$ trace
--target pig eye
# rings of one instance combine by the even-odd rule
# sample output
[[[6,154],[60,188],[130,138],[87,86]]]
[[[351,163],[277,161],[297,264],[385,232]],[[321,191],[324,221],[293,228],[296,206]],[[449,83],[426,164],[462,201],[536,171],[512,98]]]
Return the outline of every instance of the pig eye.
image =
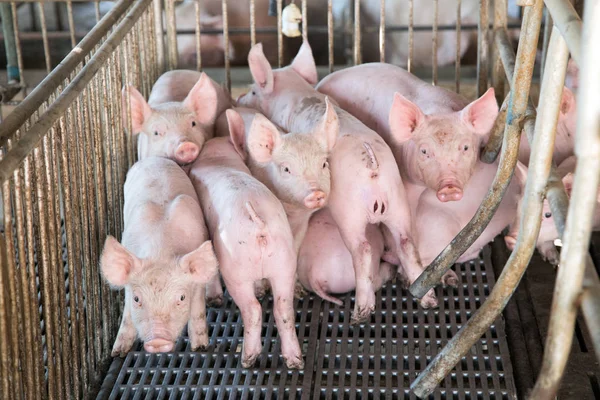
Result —
[[[158,131],[155,131],[154,134],[156,136],[160,135],[159,134]]]
[[[421,149],[421,153],[425,155],[427,154],[427,150],[425,149]]]
[[[326,160],[323,164],[323,169],[327,168],[329,165],[327,161]]]
[[[552,213],[550,212],[546,212],[545,215],[546,218],[548,218],[552,217]]]
[[[194,121],[192,121],[192,127],[195,127],[196,126],[196,122]]]
[[[256,92],[254,90],[250,93],[252,93],[252,95],[256,95]]]
[[[185,299],[185,295],[181,295],[180,300],[180,301],[184,301]]]
[[[288,167],[285,167],[284,170],[284,172],[290,173],[290,171]]]
[[[464,149],[463,147],[464,151],[466,151],[470,148],[469,147],[468,145],[464,145]]]
[[[140,297],[136,296],[135,295],[134,300],[136,303],[139,303],[139,298]]]

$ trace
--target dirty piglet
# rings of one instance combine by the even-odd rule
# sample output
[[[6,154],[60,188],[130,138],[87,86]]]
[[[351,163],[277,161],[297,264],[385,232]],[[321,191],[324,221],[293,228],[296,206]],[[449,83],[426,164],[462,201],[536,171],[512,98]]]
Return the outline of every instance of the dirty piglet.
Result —
[[[262,308],[255,296],[255,284],[264,279],[268,280],[273,292],[275,320],[281,340],[282,356],[288,368],[303,368],[304,363],[295,329],[295,315],[293,307],[293,299],[297,254],[294,248],[292,233],[282,205],[267,187],[254,178],[244,163],[247,153],[240,145],[234,146],[229,138],[220,137],[207,141],[198,159],[192,166],[190,176],[200,199],[220,264],[220,271],[227,288],[241,312],[244,325],[244,339],[242,361],[243,367],[252,367],[261,351]],[[243,126],[240,116],[232,110],[226,110],[230,125]]]
[[[125,288],[125,305],[121,323],[112,352],[112,356],[123,355],[129,351],[137,336],[144,342],[144,349],[149,352],[167,352],[172,350],[175,342],[187,323],[192,349],[206,348],[208,344],[205,303],[205,286],[217,273],[217,262],[195,191],[185,172],[173,161],[158,157],[148,157],[134,165],[127,174],[124,190],[125,199],[124,208],[125,227],[121,244],[112,236],[107,237],[101,257],[101,272],[112,288]]]

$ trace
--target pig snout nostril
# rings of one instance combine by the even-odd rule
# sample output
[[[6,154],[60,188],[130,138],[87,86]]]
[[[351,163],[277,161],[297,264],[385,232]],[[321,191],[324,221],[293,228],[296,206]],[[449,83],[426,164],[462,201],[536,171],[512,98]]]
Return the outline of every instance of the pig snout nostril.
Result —
[[[379,205],[377,201],[375,201],[373,209],[373,212],[377,212],[377,211],[379,207]]]
[[[324,206],[327,198],[327,196],[323,191],[317,190],[318,191],[314,191],[305,198],[304,201],[305,206],[310,209],[315,209],[320,208]]]
[[[385,205],[386,204],[382,203],[381,212],[381,214],[384,214],[385,210]]]

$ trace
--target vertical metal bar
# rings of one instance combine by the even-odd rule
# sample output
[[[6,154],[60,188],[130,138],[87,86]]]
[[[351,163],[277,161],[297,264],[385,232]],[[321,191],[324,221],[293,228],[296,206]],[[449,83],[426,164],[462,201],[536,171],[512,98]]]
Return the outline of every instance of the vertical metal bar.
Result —
[[[328,0],[327,9],[327,16],[328,38],[328,59],[329,73],[333,73],[334,57],[334,30],[332,8],[332,4],[333,0]]]
[[[302,0],[301,4],[302,8],[302,36],[304,41],[308,41],[308,29],[307,8],[307,0]]]
[[[45,15],[44,11],[44,7],[42,2],[38,2],[39,9],[40,15],[40,22],[42,30],[42,34],[44,51],[45,56],[46,68],[46,72],[49,74],[52,68],[51,62],[49,45],[48,40],[47,28]]]
[[[434,13],[432,33],[432,83],[434,86],[437,85],[438,79],[438,64],[437,60],[438,46],[438,28],[439,6],[439,0],[434,0],[434,8],[433,13]]]
[[[461,44],[461,0],[457,0],[456,23],[456,45],[455,68],[455,89],[457,93],[460,93],[460,88],[461,66],[461,50],[460,52]]]
[[[255,8],[255,0],[250,0],[250,30],[251,46],[254,46],[256,43],[256,29]]]
[[[496,98],[499,103],[501,102],[505,95],[504,87],[505,77],[504,70],[500,56],[498,46],[492,46],[493,50],[493,57],[492,84],[494,85]],[[506,30],[507,24],[507,0],[494,0],[494,39],[501,30]]]
[[[478,40],[477,65],[477,95],[480,96],[484,94],[487,89],[488,83],[488,69],[489,61],[488,57],[489,47],[488,39],[489,15],[488,17],[489,5],[488,0],[479,0]]]
[[[408,33],[409,37],[408,42],[409,49],[407,65],[407,71],[412,73],[412,64],[414,56],[414,19],[413,21],[414,0],[409,0],[409,22]]]
[[[385,63],[385,0],[380,0],[380,19],[379,40],[380,62]],[[436,5],[438,1],[436,0]]]
[[[202,71],[202,64],[201,49],[202,51],[201,42],[201,0],[197,0],[195,3],[196,20],[195,31],[196,44],[197,64],[197,71]],[[224,51],[227,53],[227,50]]]
[[[164,36],[163,21],[162,17],[163,13],[162,8],[163,10],[162,4],[163,0],[153,0],[154,12],[154,18],[155,34],[157,57],[157,65],[160,71],[164,71],[165,65]]]
[[[543,76],[545,64],[546,64],[546,60],[549,42],[552,29],[554,25],[551,13],[547,8],[545,11],[545,21],[543,41],[542,54],[541,66],[541,70],[540,75]]]
[[[282,23],[282,0],[277,0],[276,4],[277,6],[277,32],[278,54],[278,66],[280,69],[283,65],[283,46]],[[227,0],[223,0],[224,4],[225,4]],[[225,7],[223,12],[225,15]]]
[[[17,63],[19,71],[20,83],[24,88],[26,84],[25,78],[23,72],[23,64],[21,46],[19,32],[18,16],[17,11],[16,3],[12,1],[11,6],[12,16],[16,50],[17,54]]]
[[[231,93],[231,76],[230,65],[229,52],[226,50],[229,49],[229,36],[228,13],[227,0],[222,0],[223,25],[224,43],[226,51],[225,52],[225,57],[226,83],[226,87],[229,93]],[[281,17],[280,19],[281,11],[281,0],[278,0],[278,34],[279,62],[279,66],[281,66],[281,43],[280,45],[281,37]]]
[[[526,187],[523,217],[519,232],[517,246],[511,255],[489,297],[475,314],[448,343],[412,384],[411,388],[418,397],[424,397],[432,392],[434,388],[469,350],[502,311],[519,282],[532,255],[540,226],[543,201],[547,180],[552,162],[552,157],[555,133],[556,118],[560,101],[560,94],[557,103],[547,96],[540,109],[540,117],[536,121],[536,132]],[[510,145],[505,147],[502,157],[508,152],[514,153],[515,159],[511,166],[511,171],[515,166],[520,141],[521,123],[527,105],[542,16],[543,0],[536,0],[533,6],[526,7],[523,25],[524,30],[521,43],[519,47],[514,81],[512,86],[507,131],[505,135],[505,145],[510,140]],[[546,88],[550,89],[549,97],[553,88],[543,84],[542,89]]]
[[[2,382],[2,393],[11,394],[11,387],[9,379],[9,374],[12,367],[10,364],[9,338],[8,333],[9,330],[8,325],[9,318],[6,300],[8,296],[7,292],[8,286],[5,280],[4,274],[0,273],[0,362],[0,375]],[[7,257],[8,250],[3,235],[0,235],[0,272],[8,269],[9,268]],[[7,210],[5,210],[4,218],[7,218]]]
[[[99,2],[95,2],[94,7],[95,5],[95,13],[96,23],[98,23],[101,18],[100,15],[100,7]]]
[[[361,33],[360,10],[360,0],[354,0],[354,44],[353,48],[354,54],[354,65],[358,65],[362,63],[361,50]]]
[[[177,69],[178,59],[177,41],[176,26],[174,4],[175,0],[165,0],[165,9],[167,29],[167,50],[168,58],[167,69],[172,70]]]
[[[73,11],[72,6],[72,2],[71,0],[67,0],[66,8],[67,8],[68,23],[69,27],[71,42],[71,47],[73,48],[76,46],[75,29]]]
[[[12,15],[12,9],[10,4],[6,3],[0,3],[0,15],[3,21],[2,28],[4,39],[5,50],[7,61],[6,67],[7,73],[7,82],[16,81],[20,81],[16,49],[16,43],[15,30],[13,24],[14,19]]]
[[[581,293],[587,251],[591,234],[591,222],[596,203],[596,195],[599,183],[600,159],[600,102],[597,97],[600,86],[600,78],[597,73],[597,67],[600,63],[600,54],[594,50],[600,40],[600,4],[596,1],[586,1],[583,26],[580,70],[582,85],[578,92],[578,111],[575,147],[578,163],[573,185],[559,268],[553,299],[552,312],[540,375],[532,392],[532,398],[547,399],[554,398],[569,355],[573,336],[573,329]],[[553,47],[554,35],[559,36],[556,27],[552,34],[548,53],[554,63],[547,63],[544,79],[553,72],[557,62]],[[561,71],[564,80],[568,51],[564,39],[560,38],[561,50],[564,50],[564,67]],[[562,81],[555,83],[562,90]]]

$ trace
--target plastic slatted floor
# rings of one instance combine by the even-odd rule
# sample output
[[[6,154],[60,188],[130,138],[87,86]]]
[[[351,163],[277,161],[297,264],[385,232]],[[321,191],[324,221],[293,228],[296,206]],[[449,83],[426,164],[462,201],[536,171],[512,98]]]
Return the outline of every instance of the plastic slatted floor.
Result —
[[[409,293],[391,282],[377,294],[377,309],[368,323],[353,326],[349,322],[354,303],[353,296],[347,295],[343,306],[339,307],[311,296],[296,302],[296,325],[305,358],[304,371],[287,370],[280,355],[280,346],[272,312],[272,298],[263,299],[263,351],[254,368],[243,369],[240,362],[243,328],[240,313],[229,296],[221,309],[208,309],[210,348],[203,352],[190,352],[187,338],[180,338],[173,353],[147,354],[139,346],[122,360],[115,360],[97,398],[171,399],[417,399],[409,390],[410,383],[480,306],[493,287],[494,278],[487,247],[482,259],[454,266],[463,284],[457,289],[436,289],[441,303],[436,310],[421,310]],[[503,321],[498,319],[431,396],[430,399],[517,399]]]

